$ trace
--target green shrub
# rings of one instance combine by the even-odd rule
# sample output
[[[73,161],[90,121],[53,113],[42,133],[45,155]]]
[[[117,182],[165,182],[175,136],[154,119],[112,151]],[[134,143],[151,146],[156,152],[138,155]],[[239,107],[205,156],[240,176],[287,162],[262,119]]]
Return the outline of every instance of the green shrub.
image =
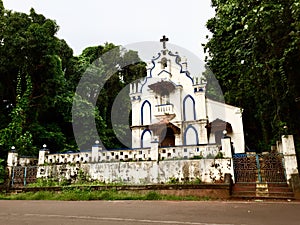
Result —
[[[179,179],[174,177],[170,177],[168,182],[166,183],[171,184],[178,184],[179,183]]]
[[[159,195],[158,193],[154,191],[149,191],[151,192],[147,193],[146,197],[145,195],[145,200],[157,200],[161,199],[160,193]]]
[[[32,192],[28,192],[13,194],[0,194],[0,199],[3,200],[51,200],[74,201],[102,200],[194,200],[192,201],[201,200],[209,200],[209,197],[185,196],[163,195],[155,191],[151,191],[145,194],[141,192],[129,191],[118,191],[114,190],[96,191],[92,191],[87,189],[83,190],[80,188],[76,188],[72,187],[74,188],[65,189],[59,192],[45,191]]]
[[[223,159],[224,158],[223,153],[219,151],[215,157],[215,159]]]
[[[212,154],[210,152],[206,157],[206,159],[214,159],[216,157]]]
[[[195,155],[197,156],[193,156],[192,159],[203,159],[203,156],[201,155]]]
[[[56,179],[52,178],[38,178],[35,183],[32,183],[28,184],[28,187],[48,187],[59,186],[61,185]]]

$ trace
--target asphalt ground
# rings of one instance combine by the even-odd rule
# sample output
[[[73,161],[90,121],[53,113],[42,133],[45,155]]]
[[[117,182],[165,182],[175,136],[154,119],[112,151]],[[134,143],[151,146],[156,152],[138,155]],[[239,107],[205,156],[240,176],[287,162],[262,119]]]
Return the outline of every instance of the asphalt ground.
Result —
[[[187,225],[223,225],[227,224],[242,225],[269,225],[300,225],[300,202],[275,201],[271,202],[239,201],[54,201],[0,200],[0,225],[7,225],[92,225],[96,224],[111,225],[154,225],[158,224]]]

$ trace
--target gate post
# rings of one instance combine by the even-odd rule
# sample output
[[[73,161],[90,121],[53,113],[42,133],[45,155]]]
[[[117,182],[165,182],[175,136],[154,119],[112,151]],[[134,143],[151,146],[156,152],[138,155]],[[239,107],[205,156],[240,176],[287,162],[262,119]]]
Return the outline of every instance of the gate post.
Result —
[[[256,156],[256,162],[257,170],[258,178],[258,182],[261,183],[262,182],[261,171],[260,166],[259,155],[258,154],[254,155]]]
[[[232,158],[232,152],[231,143],[231,139],[229,137],[225,137],[221,139],[222,151],[224,159],[225,158]]]
[[[295,147],[294,142],[293,135],[283,135],[282,138],[282,150],[284,158],[284,165],[286,173],[286,178],[289,184],[290,184],[291,175],[294,174],[298,174],[298,168],[296,156]]]
[[[11,149],[12,150],[8,152],[7,161],[8,178],[7,184],[9,189],[14,183],[14,166],[17,166],[18,164],[18,154],[14,146],[12,146]]]
[[[223,157],[226,159],[230,160],[230,171],[232,178],[232,179],[234,182],[236,178],[235,177],[233,161],[233,155],[232,151],[231,138],[225,135],[221,140],[222,149]]]
[[[15,186],[14,185],[15,169],[15,167],[12,167],[11,181],[11,187]]]
[[[25,165],[24,172],[24,181],[23,182],[25,188],[26,185],[27,171],[27,167]]]
[[[99,162],[99,151],[103,150],[102,149],[99,145],[99,141],[97,141],[99,140],[95,141],[95,145],[92,146],[92,161],[90,162]]]
[[[47,155],[51,152],[47,149],[45,148],[47,147],[44,143],[43,148],[44,149],[40,149],[39,152],[38,165],[43,165],[45,163],[46,159],[46,155]]]
[[[7,164],[8,167],[16,166],[18,163],[18,153],[16,151],[14,145],[9,153],[8,151]]]

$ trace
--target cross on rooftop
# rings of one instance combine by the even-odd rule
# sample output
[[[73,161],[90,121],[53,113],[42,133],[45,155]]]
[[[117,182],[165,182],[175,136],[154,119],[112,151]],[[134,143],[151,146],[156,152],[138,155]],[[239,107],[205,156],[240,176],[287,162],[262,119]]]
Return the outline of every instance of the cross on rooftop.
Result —
[[[170,40],[168,39],[164,34],[162,39],[160,39],[160,42],[164,43],[163,44],[163,49],[166,49],[166,42]]]

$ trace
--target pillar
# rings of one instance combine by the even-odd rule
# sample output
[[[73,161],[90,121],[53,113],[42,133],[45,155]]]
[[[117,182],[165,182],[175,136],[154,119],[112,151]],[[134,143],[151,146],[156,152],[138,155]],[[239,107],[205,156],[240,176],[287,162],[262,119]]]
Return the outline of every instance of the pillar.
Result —
[[[175,146],[180,146],[184,143],[182,143],[182,139],[181,134],[175,134]]]
[[[296,154],[294,142],[293,135],[283,135],[282,138],[282,150],[284,158],[284,165],[286,173],[286,177],[289,184],[290,183],[291,175],[294,174],[298,174],[298,168]]]
[[[232,181],[235,182],[234,171],[233,165],[232,150],[231,138],[225,135],[221,140],[222,150],[223,156],[227,161],[228,159],[227,168],[230,172]]]
[[[15,150],[15,148],[12,148],[12,152],[11,150],[8,154],[7,161],[7,165],[8,167],[17,166],[18,162],[18,154]]]
[[[103,150],[102,149],[99,145],[99,141],[97,141],[96,140],[95,145],[92,146],[92,162],[99,162],[99,151]]]
[[[225,137],[221,139],[222,150],[221,152],[223,153],[223,157],[226,158],[232,158],[232,153],[231,142],[231,138],[229,137]]]
[[[41,148],[39,152],[38,165],[42,165],[45,164],[46,155],[47,155],[51,152],[47,149],[46,148],[45,146],[42,150]]]
[[[155,139],[155,140],[151,142],[151,160],[159,161],[159,151],[158,149],[159,143],[158,139]]]
[[[197,85],[193,85],[195,95],[195,99],[196,105],[195,104],[196,110],[196,114],[197,118],[195,119],[200,120],[205,120],[207,119],[206,110],[206,95],[205,97],[206,84],[195,84]]]
[[[199,144],[208,144],[207,129],[206,127],[207,123],[207,119],[204,119],[199,121],[200,126],[198,141],[199,139]]]

